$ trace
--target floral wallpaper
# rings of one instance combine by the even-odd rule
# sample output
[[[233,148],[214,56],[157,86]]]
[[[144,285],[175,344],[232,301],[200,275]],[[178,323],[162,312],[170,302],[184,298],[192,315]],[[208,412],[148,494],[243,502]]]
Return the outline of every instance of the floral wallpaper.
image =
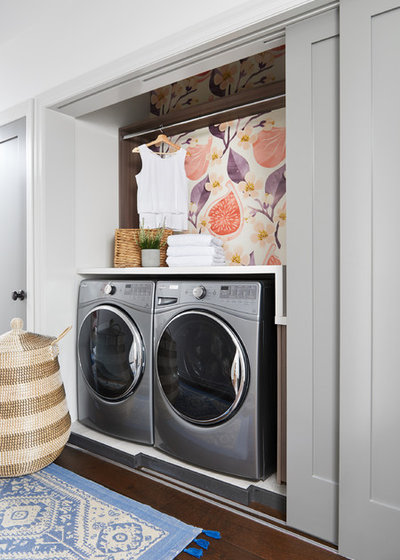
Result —
[[[213,100],[217,98],[236,93],[244,89],[255,88],[276,81],[283,80],[285,76],[285,47],[281,46],[238,61],[188,78],[154,90],[150,94],[151,105],[150,110],[151,114],[159,116],[169,113],[175,110]]]
[[[285,165],[286,148],[285,137],[285,108],[227,122],[172,137],[172,141],[186,148],[185,168],[188,179],[190,193],[189,214],[189,232],[208,233],[223,239],[227,265],[265,265],[286,264],[286,188]]]

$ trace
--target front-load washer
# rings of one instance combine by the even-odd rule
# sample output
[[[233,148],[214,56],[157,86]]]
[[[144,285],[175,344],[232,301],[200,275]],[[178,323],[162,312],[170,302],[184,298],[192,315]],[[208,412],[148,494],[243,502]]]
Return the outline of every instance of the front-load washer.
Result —
[[[155,365],[154,400],[155,447],[184,461],[219,472],[256,480],[264,478],[276,468],[276,328],[274,324],[274,279],[267,277],[266,281],[221,281],[171,280],[157,282],[154,319]]]
[[[80,422],[98,431],[120,438],[146,444],[153,444],[153,438],[152,326],[155,283],[151,281],[137,281],[136,280],[83,280],[80,285],[78,302],[77,357],[78,418]]]

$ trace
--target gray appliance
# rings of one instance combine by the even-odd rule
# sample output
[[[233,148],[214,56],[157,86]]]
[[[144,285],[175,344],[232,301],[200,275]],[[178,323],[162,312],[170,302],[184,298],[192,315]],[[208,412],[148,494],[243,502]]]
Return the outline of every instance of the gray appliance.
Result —
[[[155,283],[151,281],[109,280],[85,280],[80,283],[78,306],[77,352],[78,398],[78,419],[84,424],[94,429],[116,437],[146,444],[153,444],[152,321]]]
[[[274,281],[272,277],[264,281],[219,281],[173,280],[157,282],[154,319],[155,362],[154,401],[155,447],[184,461],[219,472],[256,480],[264,478],[276,468],[276,328],[274,324]]]

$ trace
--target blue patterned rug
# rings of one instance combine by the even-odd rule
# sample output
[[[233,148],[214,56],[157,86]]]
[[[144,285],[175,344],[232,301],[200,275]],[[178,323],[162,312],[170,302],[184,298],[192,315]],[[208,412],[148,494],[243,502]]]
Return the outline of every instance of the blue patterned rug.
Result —
[[[51,465],[35,474],[14,478],[0,478],[0,560],[173,560],[202,530],[193,527],[124,496],[111,491],[56,465]]]

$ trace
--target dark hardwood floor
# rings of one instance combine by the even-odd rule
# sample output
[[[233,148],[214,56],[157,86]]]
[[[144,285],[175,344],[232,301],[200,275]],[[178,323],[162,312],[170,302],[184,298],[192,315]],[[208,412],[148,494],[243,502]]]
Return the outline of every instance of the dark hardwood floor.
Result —
[[[204,556],[205,560],[344,560],[337,553],[315,545],[300,535],[291,534],[277,518],[275,527],[266,518],[254,519],[243,511],[238,510],[175,485],[146,473],[121,466],[77,448],[67,445],[55,463],[96,482],[108,488],[125,495],[190,524],[201,527],[220,531],[222,536],[221,540],[209,539],[212,544]],[[181,553],[177,558],[182,560],[191,558],[185,553]]]

